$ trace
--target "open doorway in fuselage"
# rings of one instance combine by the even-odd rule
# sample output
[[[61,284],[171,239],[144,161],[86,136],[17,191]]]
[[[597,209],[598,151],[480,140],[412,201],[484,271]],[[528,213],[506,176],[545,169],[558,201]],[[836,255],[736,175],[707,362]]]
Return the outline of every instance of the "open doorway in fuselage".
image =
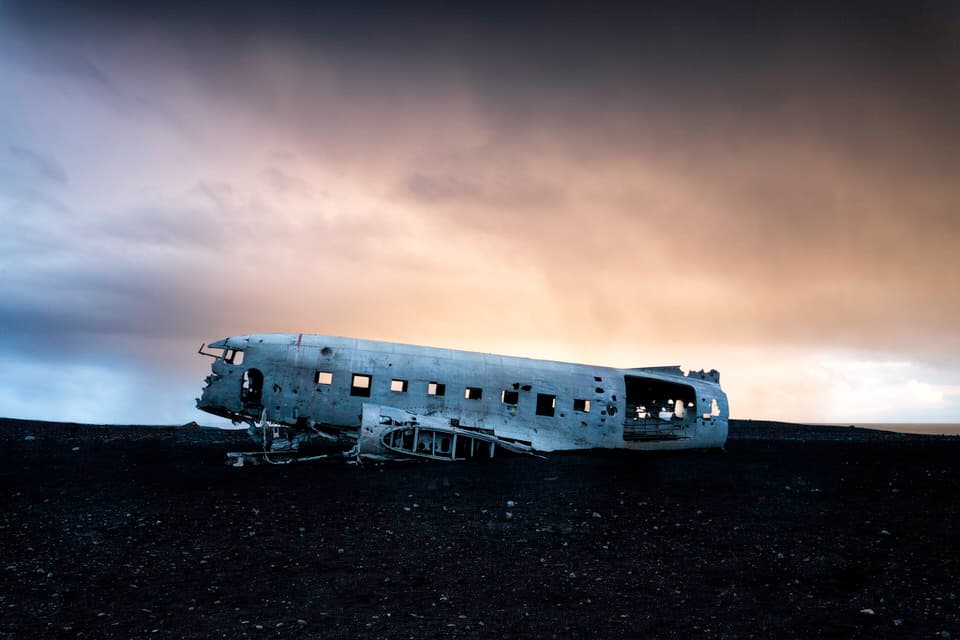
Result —
[[[261,407],[264,378],[262,372],[254,367],[245,371],[241,379],[241,387],[240,392],[241,402],[244,407]]]

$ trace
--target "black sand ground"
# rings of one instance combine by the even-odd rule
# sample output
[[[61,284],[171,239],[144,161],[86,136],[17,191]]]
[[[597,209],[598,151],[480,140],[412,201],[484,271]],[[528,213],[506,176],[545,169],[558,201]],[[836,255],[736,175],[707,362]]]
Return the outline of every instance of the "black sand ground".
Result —
[[[735,425],[725,453],[639,454],[584,453],[450,465],[438,463],[351,467],[340,461],[277,467],[227,468],[223,453],[247,446],[244,434],[201,429],[97,428],[0,420],[0,637],[401,637],[928,638],[960,637],[959,440],[755,423]]]

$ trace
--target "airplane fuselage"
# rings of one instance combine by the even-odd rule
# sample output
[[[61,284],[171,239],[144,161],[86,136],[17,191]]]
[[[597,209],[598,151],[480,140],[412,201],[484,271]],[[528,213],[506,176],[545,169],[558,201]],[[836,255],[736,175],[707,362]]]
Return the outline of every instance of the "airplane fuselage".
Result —
[[[386,435],[392,424],[419,425],[425,433],[476,435],[478,442],[495,442],[540,452],[588,448],[675,449],[723,447],[727,436],[728,404],[716,371],[682,373],[678,367],[620,369],[349,338],[299,334],[262,334],[232,337],[208,345],[215,359],[197,408],[247,424],[258,441],[268,441],[258,429],[272,428],[282,447],[296,447],[313,439],[344,437],[381,445],[380,455],[418,454],[400,441],[400,434]],[[455,443],[429,444],[428,457],[459,458]],[[376,437],[360,438],[360,428],[376,408],[377,419]],[[406,419],[385,417],[392,410],[401,410]],[[423,453],[426,434],[416,441]]]

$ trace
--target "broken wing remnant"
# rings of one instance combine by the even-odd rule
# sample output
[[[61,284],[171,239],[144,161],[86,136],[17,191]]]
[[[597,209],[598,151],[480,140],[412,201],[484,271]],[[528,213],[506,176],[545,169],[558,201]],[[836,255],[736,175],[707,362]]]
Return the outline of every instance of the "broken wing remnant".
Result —
[[[729,408],[716,371],[683,372],[678,366],[623,369],[522,358],[348,338],[299,334],[260,334],[227,338],[201,347],[200,353],[214,359],[197,408],[248,425],[251,437],[263,446],[263,455],[288,461],[332,446],[347,450],[352,455],[381,459],[425,459],[451,461],[494,456],[497,451],[525,453],[598,448],[651,450],[723,447],[727,436]]]

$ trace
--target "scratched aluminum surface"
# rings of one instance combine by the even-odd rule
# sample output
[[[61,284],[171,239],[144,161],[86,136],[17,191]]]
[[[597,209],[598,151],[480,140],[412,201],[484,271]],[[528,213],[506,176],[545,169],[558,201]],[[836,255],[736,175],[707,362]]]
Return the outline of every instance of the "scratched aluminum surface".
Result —
[[[397,408],[415,415],[441,420],[456,428],[472,429],[541,452],[603,447],[641,450],[723,447],[728,433],[728,396],[720,389],[718,372],[682,372],[677,366],[624,369],[313,334],[261,334],[230,337],[210,344],[213,370],[197,403],[197,408],[250,425],[251,435],[258,440],[271,440],[283,430],[284,446],[296,448],[302,443],[316,438],[332,438],[331,433],[358,438],[365,405]],[[366,389],[353,388],[355,374],[369,377]],[[429,395],[430,384],[443,384],[444,395]],[[482,389],[479,399],[468,397],[467,388]],[[271,439],[259,432],[272,426]]]

